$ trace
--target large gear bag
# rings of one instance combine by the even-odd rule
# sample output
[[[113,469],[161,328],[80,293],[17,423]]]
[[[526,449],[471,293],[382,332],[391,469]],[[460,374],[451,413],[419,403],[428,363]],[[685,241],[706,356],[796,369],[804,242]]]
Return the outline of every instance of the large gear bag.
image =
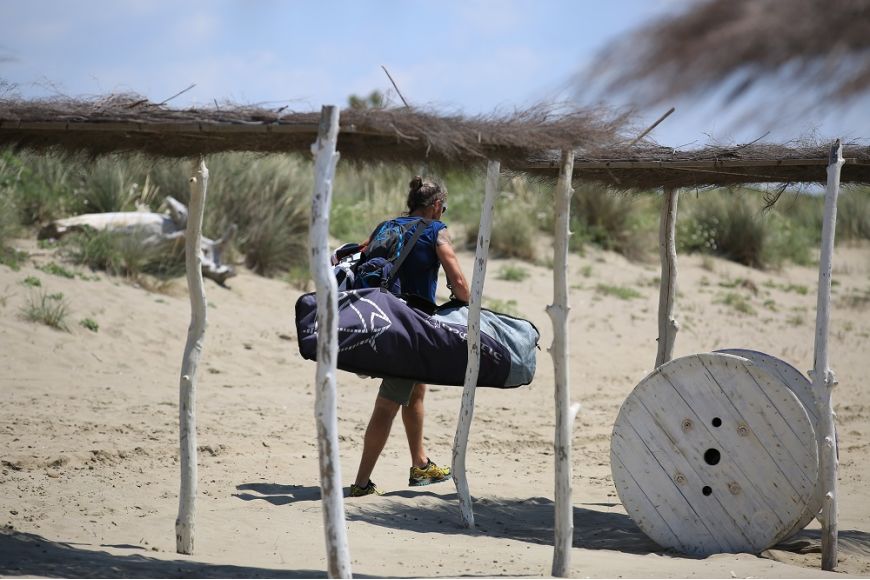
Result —
[[[467,363],[467,304],[453,301],[437,308],[434,314],[429,315],[390,293],[376,289],[339,291],[338,340],[338,369],[374,377],[392,377],[410,379],[424,383],[463,387]],[[511,388],[529,384],[533,379],[536,366],[536,351],[540,336],[536,327],[529,321],[488,310],[481,309],[481,347],[480,368],[477,385],[485,387]],[[299,297],[295,308],[298,345],[303,359],[316,360],[317,345],[316,300],[314,292]]]

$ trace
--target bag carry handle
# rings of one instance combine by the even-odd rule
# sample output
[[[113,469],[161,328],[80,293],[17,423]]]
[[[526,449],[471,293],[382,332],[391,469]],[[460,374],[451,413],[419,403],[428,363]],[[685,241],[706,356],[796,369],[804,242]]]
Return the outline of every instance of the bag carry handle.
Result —
[[[381,280],[381,291],[387,292],[398,274],[400,268],[421,236],[424,230],[428,227],[432,220],[424,219],[417,219],[416,229],[409,243],[404,246],[402,251],[393,266],[389,277]]]

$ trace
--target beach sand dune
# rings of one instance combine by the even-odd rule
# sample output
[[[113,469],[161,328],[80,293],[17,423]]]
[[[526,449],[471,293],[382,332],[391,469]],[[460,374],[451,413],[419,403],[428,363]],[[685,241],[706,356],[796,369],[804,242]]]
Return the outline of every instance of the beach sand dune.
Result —
[[[0,575],[66,577],[324,577],[326,570],[313,409],[314,364],[299,357],[292,315],[300,289],[243,271],[224,288],[206,280],[209,325],[198,377],[197,405],[199,472],[195,555],[176,555],[174,532],[178,487],[178,374],[190,315],[183,278],[157,292],[104,275],[64,266],[83,275],[70,279],[36,269],[60,258],[53,252],[22,240],[34,259],[18,272],[0,265],[0,557]],[[536,380],[529,386],[511,390],[479,389],[467,464],[478,527],[472,531],[461,528],[453,483],[408,489],[408,451],[399,422],[372,477],[387,495],[345,500],[353,572],[360,577],[548,576],[552,557],[554,396],[552,362],[547,352],[553,333],[544,306],[552,301],[552,272],[546,267],[492,259],[484,293],[488,304],[531,319],[542,333]],[[573,577],[821,577],[818,522],[787,542],[759,555],[744,554],[691,558],[657,547],[626,514],[616,494],[609,468],[610,431],[623,400],[655,364],[659,265],[630,263],[615,254],[593,251],[570,257],[570,381],[573,400],[582,403],[573,438],[574,533]],[[812,367],[817,270],[800,266],[765,273],[720,260],[680,257],[676,356],[734,347],[764,351],[805,371]],[[840,572],[870,576],[870,391],[866,387],[870,356],[870,248],[839,247],[835,258],[830,360],[840,382],[834,394],[840,438]],[[338,408],[342,479],[348,486],[354,475],[378,382],[340,372]],[[426,444],[433,461],[449,464],[461,393],[460,388],[432,386],[427,396]],[[24,320],[20,314],[31,292],[62,293],[69,307],[69,333]],[[499,279],[499,271],[510,263],[530,273],[522,282]],[[97,333],[78,324],[87,317],[99,324]],[[461,253],[463,268],[470,273],[473,254]],[[738,311],[729,295],[737,295],[748,307]],[[23,283],[30,276],[40,279],[40,289]]]

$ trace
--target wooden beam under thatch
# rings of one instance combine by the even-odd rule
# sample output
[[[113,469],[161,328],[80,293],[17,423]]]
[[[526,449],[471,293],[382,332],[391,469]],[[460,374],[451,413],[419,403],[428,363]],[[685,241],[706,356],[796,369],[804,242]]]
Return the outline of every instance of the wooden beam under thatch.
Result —
[[[118,95],[98,100],[61,99],[29,101],[12,99],[0,100],[0,146],[95,155],[117,152],[139,152],[158,157],[188,157],[227,151],[244,151],[264,153],[295,152],[310,155],[310,145],[317,135],[319,114],[275,111],[256,107],[229,105],[221,107],[182,110],[165,108],[133,95]],[[350,109],[342,111],[338,147],[343,159],[358,162],[391,162],[417,164],[423,159],[434,165],[454,167],[482,163],[488,159],[498,159],[509,168],[522,163],[535,152],[573,147],[593,148],[611,145],[624,139],[625,117],[608,115],[595,109],[555,113],[543,106],[503,116],[480,116],[440,115],[415,109]]]
[[[726,80],[734,81],[731,97],[739,96],[759,81],[779,74],[797,88],[820,96],[818,103],[829,97],[844,101],[870,90],[870,0],[708,0],[690,4],[678,15],[661,18],[602,49],[593,75],[606,74],[609,78],[608,87],[612,90],[639,89],[647,103],[660,102],[679,95],[699,93],[717,88]]]
[[[757,183],[823,183],[826,179],[826,170],[829,147],[815,143],[799,143],[786,145],[770,144],[737,145],[728,147],[712,146],[695,150],[682,151],[647,144],[631,147],[616,146],[609,151],[598,151],[596,157],[580,151],[575,155],[574,178],[603,184],[622,190],[637,190],[665,187],[689,188]],[[842,171],[842,183],[870,184],[870,147],[851,145],[843,149],[847,161]],[[522,169],[531,174],[552,176],[559,166],[559,161],[554,155],[544,159],[530,160]]]

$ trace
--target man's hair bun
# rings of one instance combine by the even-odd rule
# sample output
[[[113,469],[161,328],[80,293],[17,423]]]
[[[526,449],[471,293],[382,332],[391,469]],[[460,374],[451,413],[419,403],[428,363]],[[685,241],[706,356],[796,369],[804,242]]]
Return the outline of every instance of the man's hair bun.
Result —
[[[423,186],[423,181],[422,177],[418,175],[411,180],[409,184],[409,188],[413,191],[418,189]]]

